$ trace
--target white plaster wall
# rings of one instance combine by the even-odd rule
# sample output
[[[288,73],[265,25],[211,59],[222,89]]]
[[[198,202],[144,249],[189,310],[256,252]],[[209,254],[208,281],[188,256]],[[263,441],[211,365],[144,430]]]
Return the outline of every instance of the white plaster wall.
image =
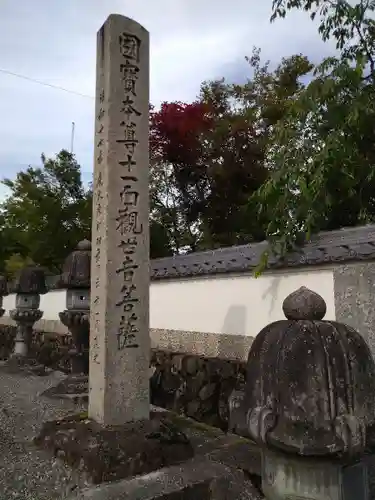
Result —
[[[301,286],[305,286],[319,293],[327,303],[326,319],[335,319],[333,272],[330,268],[310,270],[300,270],[296,272],[265,274],[256,280],[251,274],[226,275],[195,279],[189,278],[183,280],[152,282],[150,289],[150,328],[245,335],[255,336],[268,323],[284,318],[282,311],[282,303],[286,296]],[[42,296],[40,308],[44,313],[43,320],[58,320],[58,313],[65,309],[66,290],[56,290]],[[6,310],[6,316],[15,306],[15,294],[4,297],[3,306]]]
[[[5,310],[5,315],[9,315],[9,312],[10,310],[15,308],[15,300],[16,296],[14,293],[3,298],[3,307]]]
[[[217,276],[203,279],[189,279],[177,281],[162,281],[153,283],[150,292],[150,324],[152,328],[171,329],[212,333],[238,334],[255,336],[265,326],[269,323],[284,318],[282,310],[282,303],[286,296],[301,286],[305,286],[320,294],[325,300],[327,304],[327,310],[326,319],[335,320],[333,269],[319,269],[312,271],[308,271],[301,270],[297,272],[266,274],[256,279],[250,274]]]

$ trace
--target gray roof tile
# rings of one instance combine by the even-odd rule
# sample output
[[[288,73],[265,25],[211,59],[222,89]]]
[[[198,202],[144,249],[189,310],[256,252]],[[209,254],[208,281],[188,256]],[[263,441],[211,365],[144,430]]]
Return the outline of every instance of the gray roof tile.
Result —
[[[307,243],[296,251],[287,255],[282,261],[270,256],[269,263],[269,268],[280,268],[297,267],[309,265],[320,265],[330,263],[339,263],[349,261],[375,259],[375,225],[368,225],[363,227],[348,228],[327,232],[322,232],[316,235]],[[261,256],[268,243],[264,241],[259,243],[244,245],[157,259],[151,261],[151,279],[156,280],[215,274],[220,273],[252,271],[258,264]]]

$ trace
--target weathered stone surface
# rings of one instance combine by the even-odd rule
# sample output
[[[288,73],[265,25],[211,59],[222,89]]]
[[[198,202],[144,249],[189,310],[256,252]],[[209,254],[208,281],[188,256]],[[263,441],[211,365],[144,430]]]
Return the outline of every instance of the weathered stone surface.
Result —
[[[80,375],[69,375],[68,377],[56,385],[50,388],[42,394],[43,396],[54,399],[67,399],[72,401],[77,404],[82,404],[88,402],[88,377]]]
[[[193,449],[185,434],[169,419],[163,413],[153,412],[150,420],[145,420],[114,427],[102,427],[88,418],[87,414],[72,416],[61,421],[47,422],[34,442],[39,446],[52,450],[55,455],[62,459],[87,477],[89,481],[95,484],[107,481],[113,481],[141,474],[146,474],[166,466],[185,461],[193,456]]]
[[[72,374],[83,374],[87,375],[89,370],[89,318],[90,316],[89,309],[85,310],[79,310],[69,309],[59,313],[59,316],[62,323],[68,327],[71,334],[72,345],[69,354]],[[77,292],[73,289],[73,293]]]
[[[352,264],[339,266],[333,270],[335,302],[336,320],[347,324],[359,332],[367,342],[375,359],[375,316],[374,312],[375,292],[374,281],[375,283],[375,262],[369,262],[365,263],[360,262]]]
[[[326,304],[323,298],[318,294],[305,287],[302,287],[287,296],[283,303],[283,312],[287,319],[294,320],[322,320],[326,313]]]
[[[112,14],[108,18],[97,35],[97,69],[93,219],[92,223],[93,259],[91,280],[90,333],[90,378],[89,413],[91,418],[105,425],[115,425],[129,421],[148,418],[149,410],[149,368],[150,346],[149,323],[149,185],[149,34],[140,24],[124,16]]]
[[[245,473],[247,477],[256,478],[257,485],[260,489],[261,463],[261,454],[260,449],[254,442],[238,437],[231,442],[226,442],[221,446],[217,445],[213,450],[205,455],[207,459],[218,462],[230,467],[240,469]]]
[[[247,480],[241,472],[220,464],[200,459],[195,459],[182,465],[167,468],[139,477],[126,481],[121,481],[114,484],[103,485],[93,489],[84,490],[69,500],[158,500],[258,500],[264,498],[256,489],[251,482]]]
[[[328,460],[320,457],[308,459],[282,453],[276,453],[269,450],[264,450],[262,461],[263,472],[262,479],[262,490],[266,497],[272,499],[285,499],[294,498],[310,500],[328,499],[333,500],[343,500],[355,498],[361,499],[369,499],[368,463],[367,456],[350,464],[340,463],[340,461]]]
[[[10,292],[20,294],[45,294],[48,290],[46,284],[45,276],[45,272],[43,268],[34,265],[26,266],[19,271],[11,287]]]
[[[71,289],[90,288],[91,284],[91,242],[87,240],[84,240],[78,243],[76,250],[69,254],[64,263],[62,273],[57,287]]]
[[[229,413],[228,399],[234,388],[243,385],[245,377],[245,363],[214,358],[204,358],[196,356],[176,354],[160,351],[152,351],[151,364],[155,369],[150,381],[151,393],[151,403],[187,415],[192,418],[226,430],[228,427]]]
[[[313,307],[321,301],[311,298],[311,293],[303,289],[295,294],[301,293],[302,297],[300,301],[294,296],[291,309],[296,312],[295,304],[301,303],[301,312],[306,305],[307,319],[277,321],[264,328],[256,337],[249,352],[245,392],[242,409],[245,416],[248,434],[260,444],[301,455],[354,455],[363,453],[368,443],[369,432],[375,425],[375,364],[370,351],[361,335],[350,327],[333,321],[311,320],[321,315],[322,309],[320,304],[319,315]]]

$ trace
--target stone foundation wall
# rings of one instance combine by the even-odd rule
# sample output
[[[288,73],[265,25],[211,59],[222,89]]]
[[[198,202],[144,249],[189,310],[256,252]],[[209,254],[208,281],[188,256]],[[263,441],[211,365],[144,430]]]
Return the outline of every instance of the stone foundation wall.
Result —
[[[151,386],[151,403],[166,408],[208,424],[226,430],[228,422],[228,398],[233,389],[243,385],[245,378],[245,362],[226,360],[215,358],[206,358],[194,355],[178,354],[162,351],[152,351],[151,364],[153,372],[150,382]]]
[[[151,403],[164,408],[170,409],[180,414],[186,415],[199,421],[226,430],[228,422],[228,398],[233,389],[243,385],[245,378],[245,362],[241,360],[234,360],[200,356],[195,354],[178,353],[157,349],[152,349],[151,358],[151,376],[150,380],[151,396]],[[69,373],[69,357],[70,335],[59,335],[39,331],[34,333],[31,349],[33,355],[37,358],[39,362],[53,369]],[[13,350],[16,327],[12,325],[0,325],[0,359],[7,359]]]

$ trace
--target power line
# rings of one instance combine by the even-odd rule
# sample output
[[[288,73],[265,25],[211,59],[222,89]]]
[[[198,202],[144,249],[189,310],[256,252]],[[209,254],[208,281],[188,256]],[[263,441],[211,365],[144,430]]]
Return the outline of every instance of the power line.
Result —
[[[94,99],[94,97],[81,93],[71,90],[58,86],[44,82],[16,73],[6,70],[0,68],[0,73],[6,74],[12,76],[26,80],[31,82],[37,84],[52,88],[58,90],[73,94],[79,96],[87,98]]]

